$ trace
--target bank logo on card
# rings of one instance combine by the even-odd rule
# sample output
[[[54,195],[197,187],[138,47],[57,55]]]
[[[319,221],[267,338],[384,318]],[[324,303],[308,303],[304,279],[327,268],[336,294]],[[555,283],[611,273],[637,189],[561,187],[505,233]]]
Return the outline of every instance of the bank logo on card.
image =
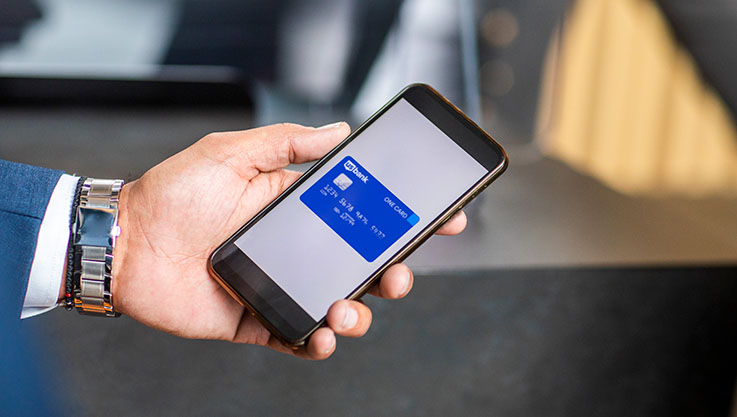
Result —
[[[368,183],[368,176],[362,172],[361,172],[353,161],[349,160],[342,165],[346,168],[345,169],[354,174],[358,179],[364,183]]]
[[[301,201],[329,227],[366,260],[372,262],[417,223],[421,219],[395,195],[388,190],[379,180],[349,155],[339,162],[299,197]]]

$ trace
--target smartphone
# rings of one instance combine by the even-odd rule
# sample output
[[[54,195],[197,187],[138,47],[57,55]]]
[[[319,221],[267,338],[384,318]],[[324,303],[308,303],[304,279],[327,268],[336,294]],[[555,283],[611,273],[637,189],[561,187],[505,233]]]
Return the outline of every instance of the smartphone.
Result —
[[[403,90],[311,168],[296,182],[214,251],[209,260],[209,270],[217,281],[285,344],[295,347],[305,343],[311,334],[324,323],[329,306],[339,299],[356,299],[362,296],[389,266],[404,259],[453,215],[503,173],[509,163],[506,152],[496,141],[432,88],[423,84],[413,84]]]

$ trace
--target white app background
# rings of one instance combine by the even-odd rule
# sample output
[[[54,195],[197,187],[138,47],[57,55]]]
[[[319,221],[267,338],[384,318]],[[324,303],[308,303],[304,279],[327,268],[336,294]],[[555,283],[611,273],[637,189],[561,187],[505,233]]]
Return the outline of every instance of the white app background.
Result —
[[[485,175],[488,171],[406,101],[402,98],[325,165],[236,241],[236,245],[248,256],[316,321],[323,318],[332,303],[347,296],[454,201]],[[367,262],[336,233],[299,200],[299,196],[336,164],[349,154],[420,217],[420,221],[373,262]],[[352,180],[343,174],[332,180],[341,189],[349,188]]]

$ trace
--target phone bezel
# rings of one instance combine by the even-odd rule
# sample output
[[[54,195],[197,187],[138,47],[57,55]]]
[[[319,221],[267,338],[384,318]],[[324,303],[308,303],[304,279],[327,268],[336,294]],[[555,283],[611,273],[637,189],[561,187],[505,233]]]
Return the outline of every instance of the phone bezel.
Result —
[[[208,260],[208,268],[211,274],[226,290],[233,297],[256,317],[281,341],[287,345],[295,347],[304,344],[310,334],[322,325],[326,319],[315,321],[269,277],[235,246],[234,242],[244,233],[301,185],[310,176],[326,164],[339,152],[402,98],[406,100],[453,141],[487,169],[488,173],[469,189],[356,288],[346,299],[359,299],[388,267],[406,258],[456,212],[475,197],[508,167],[508,156],[500,145],[456,107],[431,87],[425,84],[413,84],[406,87],[353,132],[335,148],[317,162],[297,181],[281,194],[214,251]],[[280,307],[276,308],[262,297],[260,293],[243,279],[230,280],[230,276],[239,277],[228,262],[243,262],[244,257],[250,264],[246,266],[250,271],[249,279],[256,282],[260,289],[276,295],[274,299],[279,299]],[[290,317],[286,319],[279,309],[289,310]],[[293,324],[298,321],[302,324],[297,329]],[[264,282],[264,277],[271,283]],[[298,313],[294,307],[303,313]]]

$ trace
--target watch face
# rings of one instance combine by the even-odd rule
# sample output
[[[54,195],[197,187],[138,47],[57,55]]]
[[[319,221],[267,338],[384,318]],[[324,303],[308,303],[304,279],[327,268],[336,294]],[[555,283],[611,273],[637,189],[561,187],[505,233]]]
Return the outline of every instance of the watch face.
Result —
[[[85,208],[79,207],[77,214],[77,223],[78,225],[74,240],[74,245],[99,246],[113,247],[113,238],[112,233],[116,218],[116,214],[114,209],[91,208]]]

